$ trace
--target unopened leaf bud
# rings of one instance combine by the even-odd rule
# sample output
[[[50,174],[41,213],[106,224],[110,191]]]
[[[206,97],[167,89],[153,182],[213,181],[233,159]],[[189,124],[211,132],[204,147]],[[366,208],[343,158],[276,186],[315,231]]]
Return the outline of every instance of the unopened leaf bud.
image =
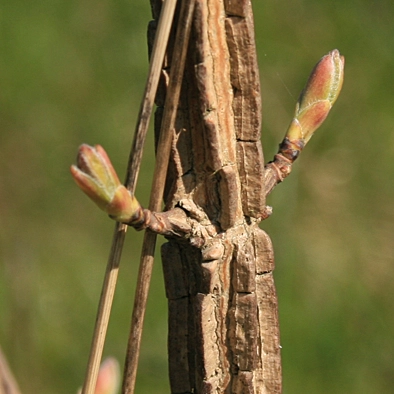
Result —
[[[95,203],[111,217],[117,221],[126,223],[132,219],[136,213],[141,208],[138,202],[121,183],[105,150],[99,145],[92,147],[86,144],[80,146],[77,157],[77,165],[71,165],[71,172],[74,179],[83,192],[89,196]]]
[[[313,134],[326,118],[333,105],[338,97],[342,87],[344,72],[344,57],[340,55],[339,51],[335,49],[323,57],[317,64],[311,74],[308,81],[299,98],[296,107],[294,117],[288,129],[280,150],[284,150],[283,145],[285,145],[289,155],[291,146],[293,149],[293,160],[299,152],[309,140]]]

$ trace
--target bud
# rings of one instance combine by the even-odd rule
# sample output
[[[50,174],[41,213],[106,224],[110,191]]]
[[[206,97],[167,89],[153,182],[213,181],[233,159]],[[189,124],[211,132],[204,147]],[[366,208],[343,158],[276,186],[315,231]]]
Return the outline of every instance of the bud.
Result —
[[[110,357],[103,361],[102,365],[101,363],[95,390],[95,394],[117,394],[120,384],[120,370],[118,361],[114,358]]]
[[[99,144],[93,147],[84,144],[80,146],[77,157],[77,165],[71,165],[71,172],[74,179],[83,192],[89,196],[95,203],[111,217],[120,222],[129,222],[140,208],[139,203],[121,183],[105,150]]]
[[[94,394],[117,394],[120,386],[120,369],[118,361],[114,357],[109,357],[102,362],[98,373]],[[82,387],[77,392],[77,394],[82,394]]]
[[[344,66],[344,57],[340,55],[339,51],[335,49],[324,56],[314,68],[304,89],[301,94],[297,103],[294,117],[288,129],[280,150],[284,149],[282,145],[286,145],[287,151],[292,145],[293,155],[294,160],[299,153],[312,136],[318,127],[322,124],[339,95],[343,84]]]

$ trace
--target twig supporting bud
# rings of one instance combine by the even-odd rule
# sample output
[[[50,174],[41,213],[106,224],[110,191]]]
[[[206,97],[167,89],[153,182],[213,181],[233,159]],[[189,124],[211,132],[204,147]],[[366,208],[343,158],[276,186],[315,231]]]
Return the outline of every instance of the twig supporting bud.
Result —
[[[77,184],[85,194],[95,202],[98,207],[106,212],[112,219],[126,224],[132,226],[138,230],[149,229],[153,232],[167,236],[189,237],[191,234],[191,228],[186,219],[186,214],[184,209],[176,208],[170,211],[157,213],[143,208],[135,197],[121,184],[118,176],[105,150],[99,145],[92,147],[86,144],[80,146],[77,157],[77,165],[71,166],[71,172],[73,177]]]

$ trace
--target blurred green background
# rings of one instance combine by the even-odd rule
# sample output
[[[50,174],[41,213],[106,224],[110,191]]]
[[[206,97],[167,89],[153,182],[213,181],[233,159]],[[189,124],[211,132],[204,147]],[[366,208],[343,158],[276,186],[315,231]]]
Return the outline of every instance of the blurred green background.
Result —
[[[346,56],[344,89],[330,116],[296,164],[292,176],[275,190],[268,202],[274,207],[274,215],[262,225],[274,240],[277,267],[275,275],[279,299],[285,394],[306,393],[393,393],[394,381],[394,136],[394,5],[393,1],[254,0],[255,18],[263,94],[263,143],[267,161],[272,158],[290,120],[298,94],[316,60],[335,47]],[[123,178],[147,68],[146,26],[151,17],[148,0],[122,1],[56,0],[36,2],[4,0],[0,14],[0,124],[0,341],[24,393],[74,393],[83,380],[100,291],[114,226],[75,186],[68,171],[80,142],[103,144]],[[160,263],[157,259],[149,300],[136,393],[168,393],[166,350],[166,304]],[[142,234],[128,232],[105,353],[124,360]],[[147,204],[153,163],[152,136],[149,137],[137,192],[142,202]]]

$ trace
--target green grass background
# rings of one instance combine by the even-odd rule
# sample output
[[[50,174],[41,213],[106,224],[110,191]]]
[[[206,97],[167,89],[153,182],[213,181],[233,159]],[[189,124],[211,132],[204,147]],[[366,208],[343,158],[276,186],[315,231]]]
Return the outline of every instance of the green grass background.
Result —
[[[298,94],[316,60],[335,47],[347,56],[344,89],[328,120],[306,148],[289,179],[275,190],[269,200],[275,212],[262,226],[273,238],[277,266],[275,275],[279,299],[285,394],[354,393],[393,393],[394,380],[394,46],[393,1],[254,0],[255,19],[263,95],[263,144],[267,160],[272,158],[290,120]],[[148,1],[56,0],[36,2],[4,0],[0,15],[0,341],[24,393],[74,393],[83,380],[100,291],[114,226],[74,185],[68,170],[80,142],[103,144],[123,178],[147,68],[146,26],[151,17]],[[166,305],[160,263],[157,259],[149,298],[136,393],[168,393],[166,350]],[[141,234],[128,232],[105,352],[123,362],[135,285]],[[149,136],[137,192],[141,201],[147,204],[153,164],[152,136]]]

